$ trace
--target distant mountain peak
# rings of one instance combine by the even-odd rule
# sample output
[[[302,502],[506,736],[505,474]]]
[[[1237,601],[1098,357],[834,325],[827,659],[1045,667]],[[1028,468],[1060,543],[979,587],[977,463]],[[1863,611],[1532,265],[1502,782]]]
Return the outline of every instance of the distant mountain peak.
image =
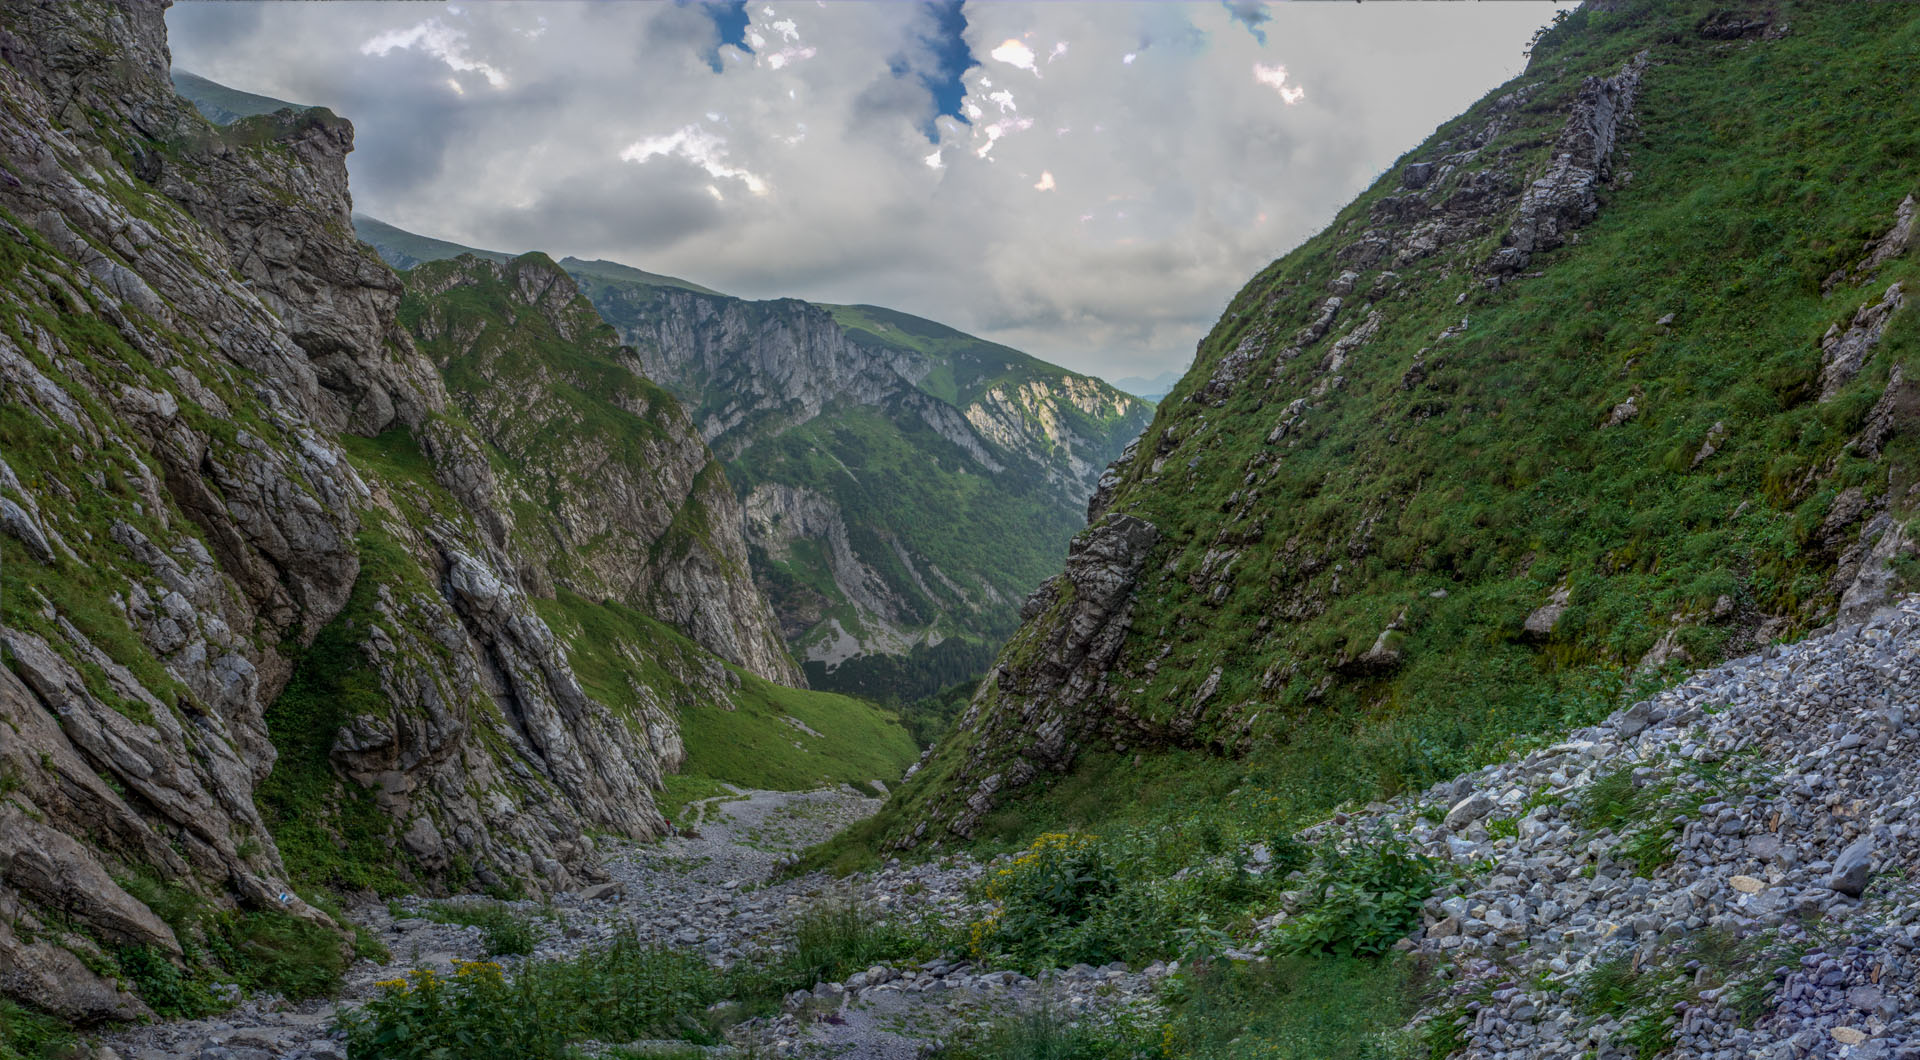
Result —
[[[192,103],[203,116],[218,125],[227,125],[246,117],[274,113],[284,109],[301,110],[312,109],[310,105],[293,103],[232,88],[180,68],[174,68],[169,73],[175,92]]]
[[[1111,386],[1145,400],[1156,401],[1166,396],[1178,382],[1182,373],[1176,371],[1168,370],[1150,378],[1138,376],[1129,376],[1110,380]]]

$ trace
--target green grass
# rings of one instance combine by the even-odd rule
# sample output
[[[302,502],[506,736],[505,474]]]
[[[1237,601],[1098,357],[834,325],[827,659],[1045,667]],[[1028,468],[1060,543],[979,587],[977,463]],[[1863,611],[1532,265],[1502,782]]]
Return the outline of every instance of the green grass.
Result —
[[[1134,1043],[1112,1029],[1092,1027],[1072,1021],[1053,1008],[1044,1005],[1030,1008],[1010,1016],[1003,1017],[978,1041],[952,1043],[931,1053],[932,1060],[1130,1060],[1138,1054]]]
[[[295,882],[336,890],[371,890],[387,895],[409,890],[417,878],[409,859],[393,842],[395,822],[378,807],[375,792],[337,774],[329,754],[339,731],[361,713],[386,718],[391,705],[363,651],[358,627],[372,617],[378,587],[385,582],[401,586],[421,578],[410,554],[378,530],[367,529],[359,537],[362,570],[347,606],[297,658],[292,679],[264,715],[267,728],[279,755],[271,774],[256,788],[255,799]]]
[[[183,956],[178,961],[157,948],[144,945],[119,946],[111,955],[120,977],[163,1018],[190,1019],[214,1014],[229,1007],[209,989],[216,983],[234,984],[248,993],[269,993],[296,1000],[336,993],[352,949],[336,930],[272,909],[235,909],[214,903],[179,885],[138,873],[119,879],[124,888],[164,920],[182,943]]]
[[[798,791],[824,783],[880,781],[891,784],[919,754],[911,738],[893,715],[866,702],[840,695],[791,689],[744,674],[734,710],[701,703],[681,714],[683,736],[689,748],[684,771],[745,786]],[[821,735],[810,735],[785,720],[794,718]]]
[[[500,901],[466,899],[427,903],[421,914],[434,922],[479,927],[484,931],[487,956],[492,957],[507,955],[522,956],[532,953],[539,940],[540,932],[532,917]]]
[[[1711,799],[1735,800],[1773,785],[1771,770],[1745,755],[1728,760],[1705,762],[1657,759],[1638,765],[1624,765],[1594,779],[1575,797],[1572,816],[1591,834],[1609,830],[1616,838],[1615,854],[1633,865],[1636,875],[1650,877],[1677,858],[1676,843],[1687,822]]]
[[[1537,50],[1525,80],[1536,91],[1475,165],[1506,155],[1518,175],[1537,173],[1584,77],[1610,74],[1642,48],[1653,52],[1629,141],[1631,180],[1604,190],[1602,209],[1575,244],[1535,256],[1531,275],[1489,291],[1461,270],[1494,250],[1498,231],[1461,251],[1401,265],[1377,335],[1346,363],[1340,388],[1312,394],[1330,337],[1283,366],[1274,357],[1327,296],[1326,283],[1380,201],[1402,192],[1397,164],[1313,239],[1257,275],[1230,304],[1182,382],[1160,406],[1114,503],[1161,529],[1134,596],[1131,630],[1099,711],[1142,727],[1135,746],[1226,755],[1244,775],[1265,775],[1302,816],[1423,787],[1524,747],[1528,737],[1593,721],[1632,696],[1636,663],[1671,626],[1699,664],[1745,649],[1761,614],[1784,617],[1791,638],[1831,618],[1836,556],[1853,538],[1824,542],[1818,531],[1839,492],[1852,488],[1906,516],[1920,433],[1903,420],[1877,459],[1847,446],[1896,365],[1920,367],[1920,314],[1903,309],[1863,373],[1832,401],[1817,402],[1820,336],[1894,281],[1920,282],[1920,262],[1912,252],[1823,298],[1821,282],[1891,224],[1896,203],[1920,185],[1920,140],[1912,96],[1885,82],[1883,71],[1920,61],[1920,17],[1910,5],[1786,5],[1794,32],[1779,40],[1728,46],[1701,40],[1691,26],[1713,7],[1702,0],[1578,16]],[[942,756],[963,759],[983,744],[1003,751],[969,768],[933,766],[905,794],[890,835],[929,815],[949,819],[972,783],[1000,769],[1022,738],[1009,703],[947,742]],[[1219,405],[1188,400],[1243,341],[1258,357],[1251,376]],[[1506,84],[1404,159],[1435,159],[1485,120]],[[1524,636],[1524,619],[1564,581],[1572,603],[1549,639]],[[1405,634],[1397,667],[1369,668],[1357,660],[1391,623]],[[1018,812],[1045,828],[1074,789],[1069,784]],[[1308,397],[1308,412],[1280,444],[1267,434],[1293,396]],[[1641,414],[1622,426],[1600,429],[1609,410],[1633,393]],[[1691,458],[1716,422],[1728,430],[1712,459],[1693,469]],[[1001,660],[1018,665],[1045,623],[1017,633]],[[1202,710],[1193,700],[1216,666],[1221,678]],[[1209,551],[1239,550],[1226,579]],[[1726,621],[1709,614],[1723,594],[1737,609]],[[1467,316],[1464,334],[1436,339]],[[1361,268],[1361,291],[1381,273]]]
[[[9,999],[0,998],[0,1060],[52,1060],[69,1056],[78,1039],[64,1022],[54,1017],[23,1006]]]
[[[419,971],[382,984],[380,995],[342,1018],[353,1056],[367,1060],[432,1060],[449,1055],[466,1055],[483,1045],[494,1053],[534,1060],[563,1060],[573,1044],[589,1040],[615,1042],[660,1038],[715,1045],[732,1022],[777,1011],[786,993],[843,978],[874,963],[895,962],[928,952],[922,940],[855,907],[828,907],[807,911],[793,925],[784,946],[721,970],[696,954],[649,947],[625,937],[566,959],[538,960],[519,965],[510,979],[496,963],[464,964],[445,977]]]
[[[1419,1044],[1400,1030],[1418,1009],[1425,994],[1418,970],[1403,959],[1372,961],[1350,958],[1296,956],[1277,958],[1265,964],[1239,966],[1224,962],[1207,966],[1177,985],[1178,1008],[1166,1039],[1173,1044],[1166,1056],[1215,1060],[1427,1060]]]
[[[568,641],[570,659],[585,688],[600,701],[631,718],[639,718],[646,708],[637,687],[648,689],[677,722],[688,755],[678,777],[670,777],[660,805],[672,820],[691,802],[725,793],[724,784],[772,790],[804,790],[830,784],[878,781],[891,785],[919,753],[912,737],[892,712],[848,696],[786,688],[729,666],[730,685],[718,699],[695,681],[707,656],[676,630],[614,602],[595,603],[564,589],[552,600],[532,601],[551,627]]]

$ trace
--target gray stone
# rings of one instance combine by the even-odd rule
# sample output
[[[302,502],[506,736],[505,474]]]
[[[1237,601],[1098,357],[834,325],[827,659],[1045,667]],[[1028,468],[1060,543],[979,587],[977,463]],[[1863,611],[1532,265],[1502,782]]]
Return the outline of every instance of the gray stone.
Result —
[[[1443,822],[1449,830],[1458,832],[1489,814],[1496,805],[1493,799],[1484,793],[1476,792],[1462,799],[1450,808]]]
[[[1835,858],[1831,873],[1826,882],[1827,888],[1854,898],[1861,898],[1867,886],[1876,845],[1872,834],[1860,837],[1850,844]]]

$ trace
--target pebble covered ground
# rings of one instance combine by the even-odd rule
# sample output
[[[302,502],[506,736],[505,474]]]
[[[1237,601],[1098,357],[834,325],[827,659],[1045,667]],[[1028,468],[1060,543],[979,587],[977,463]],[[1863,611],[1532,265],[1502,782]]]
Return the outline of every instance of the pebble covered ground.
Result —
[[[1319,826],[1369,834],[1389,828],[1455,868],[1460,882],[1427,902],[1425,930],[1401,946],[1425,954],[1454,977],[1448,1001],[1428,1014],[1457,1026],[1458,1055],[1476,1058],[1629,1058],[1659,1055],[1707,1060],[1920,1059],[1920,602],[1911,599],[1863,624],[1725,663],[1527,757],[1469,774],[1414,799]]]
[[[1421,795],[1339,816],[1302,834],[1396,835],[1445,866],[1451,882],[1426,902],[1424,926],[1400,946],[1422,957],[1441,982],[1439,999],[1420,1020],[1451,1035],[1454,1055],[1491,1060],[1675,1057],[1703,1060],[1920,1060],[1920,597],[1855,626],[1725,663],[1547,747],[1434,787]],[[537,956],[565,956],[625,932],[725,962],[749,957],[801,912],[824,902],[856,902],[889,917],[963,923],[981,914],[966,893],[984,867],[961,855],[836,878],[815,874],[771,883],[792,854],[877,810],[878,801],[844,789],[800,793],[746,792],[696,808],[698,835],[608,848],[608,882],[556,898]],[[911,968],[878,967],[789,996],[784,1013],[738,1027],[736,1043],[759,1055],[901,1060],[922,1055],[932,1043],[1037,1003],[1071,1015],[1152,1014],[1165,966],[1062,969],[1037,982],[1015,972],[937,959]],[[138,1028],[112,1038],[102,1057],[341,1060],[330,1002],[290,1006],[252,999],[219,1019]],[[394,963],[354,967],[341,1004],[350,1005],[398,971],[482,956],[482,932],[415,917],[418,903],[354,911],[392,950]],[[1262,960],[1258,940],[1230,957]]]
[[[822,904],[853,903],[889,918],[961,922],[982,912],[964,893],[982,868],[967,858],[886,867],[838,880],[818,873],[769,884],[796,853],[876,811],[880,801],[845,788],[804,792],[749,791],[693,808],[694,834],[647,844],[615,844],[605,849],[608,882],[556,897],[551,904],[507,903],[548,919],[534,958],[563,957],[626,934],[679,949],[699,950],[718,963],[742,959],[776,939],[798,914]],[[919,1057],[932,1041],[1040,1002],[1071,1014],[1149,1002],[1153,984],[1167,973],[1162,965],[1134,973],[1122,967],[1065,969],[1041,983],[1015,972],[980,968],[969,962],[938,959],[907,968],[878,967],[790,996],[781,1015],[744,1024],[734,1035],[763,1055],[885,1060]],[[330,1029],[336,1009],[372,995],[375,983],[418,967],[450,973],[454,961],[484,958],[484,931],[407,914],[427,904],[410,898],[398,904],[357,907],[351,916],[375,934],[394,955],[390,963],[359,962],[350,971],[339,1002],[248,1001],[217,1018],[143,1026],[109,1037],[96,1060],[113,1055],[129,1060],[345,1060],[345,1046]]]

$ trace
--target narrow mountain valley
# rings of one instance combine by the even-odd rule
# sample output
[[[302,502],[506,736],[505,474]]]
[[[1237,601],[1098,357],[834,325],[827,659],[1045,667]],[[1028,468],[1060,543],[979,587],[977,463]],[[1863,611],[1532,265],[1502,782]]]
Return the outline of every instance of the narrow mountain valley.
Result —
[[[1400,157],[1318,234],[1252,277],[1158,404],[937,323],[873,305],[749,300],[619,263],[476,250],[356,215],[347,175],[351,122],[174,69],[164,2],[0,0],[0,1060],[379,1060],[769,1057],[959,1060],[1920,1059],[1920,594],[1915,205],[1920,196],[1920,101],[1896,74],[1920,63],[1920,9],[1901,3],[1595,0],[1545,18],[1522,71]]]
[[[684,400],[740,495],[753,574],[776,610],[782,631],[814,687],[897,701],[921,698],[982,673],[1018,620],[1017,600],[1049,573],[1105,468],[1144,427],[1151,407],[1103,383],[924,319],[876,306],[817,305],[792,299],[755,303],[617,263],[566,258],[559,262],[636,357],[635,370]],[[512,256],[414,235],[369,217],[355,216],[356,232],[394,267],[413,270],[468,254],[502,263]]]

